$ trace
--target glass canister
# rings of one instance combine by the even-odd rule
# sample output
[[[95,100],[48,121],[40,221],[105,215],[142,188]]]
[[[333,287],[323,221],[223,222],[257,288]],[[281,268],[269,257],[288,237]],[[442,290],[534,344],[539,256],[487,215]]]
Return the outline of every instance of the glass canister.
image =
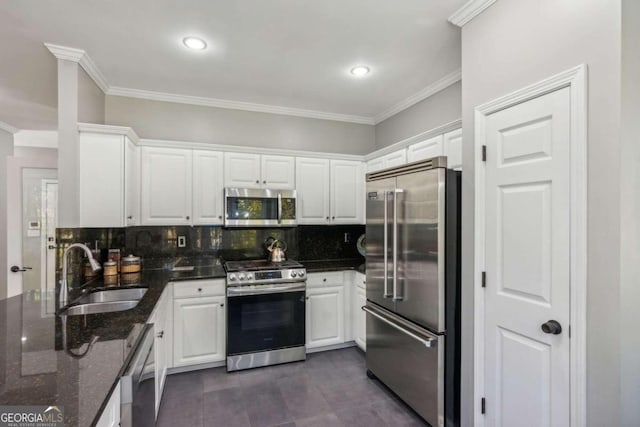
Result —
[[[114,261],[105,261],[103,265],[104,276],[113,276],[118,274],[117,267],[117,263]]]
[[[141,268],[141,257],[131,254],[121,259],[121,270],[120,268],[121,273],[133,273],[140,272]]]

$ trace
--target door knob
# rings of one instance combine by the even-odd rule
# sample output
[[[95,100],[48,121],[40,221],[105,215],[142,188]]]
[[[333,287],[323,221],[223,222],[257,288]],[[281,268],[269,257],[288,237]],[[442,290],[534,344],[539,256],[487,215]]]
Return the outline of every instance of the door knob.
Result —
[[[560,334],[562,332],[562,328],[560,323],[554,320],[550,320],[541,325],[541,328],[544,333],[556,335]]]
[[[11,266],[10,271],[15,273],[18,272],[24,272],[28,270],[32,270],[32,268],[30,267],[21,267],[23,268],[13,265],[15,266]]]

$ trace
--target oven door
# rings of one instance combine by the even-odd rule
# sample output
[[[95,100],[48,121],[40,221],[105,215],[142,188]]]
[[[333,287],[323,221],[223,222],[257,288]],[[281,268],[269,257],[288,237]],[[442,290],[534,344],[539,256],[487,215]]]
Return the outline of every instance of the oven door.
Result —
[[[305,289],[288,292],[262,293],[248,295],[241,292],[234,294],[233,290],[229,287],[227,302],[227,356],[301,346],[305,346]]]
[[[225,226],[289,226],[296,225],[296,190],[288,190],[250,189],[242,188],[225,188]]]

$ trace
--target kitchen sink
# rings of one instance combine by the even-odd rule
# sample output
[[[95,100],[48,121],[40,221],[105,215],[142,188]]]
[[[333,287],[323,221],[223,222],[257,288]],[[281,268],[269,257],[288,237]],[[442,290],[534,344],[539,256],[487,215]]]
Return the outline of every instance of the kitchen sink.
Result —
[[[91,303],[87,303],[71,306],[59,312],[61,316],[67,316],[82,315],[103,313],[129,310],[137,306],[140,300],[123,300],[119,301],[99,302]]]
[[[129,288],[125,289],[119,289],[105,290],[94,292],[84,295],[76,300],[76,303],[84,304],[91,303],[99,303],[121,301],[126,301],[139,300],[144,296],[147,291],[147,288]]]

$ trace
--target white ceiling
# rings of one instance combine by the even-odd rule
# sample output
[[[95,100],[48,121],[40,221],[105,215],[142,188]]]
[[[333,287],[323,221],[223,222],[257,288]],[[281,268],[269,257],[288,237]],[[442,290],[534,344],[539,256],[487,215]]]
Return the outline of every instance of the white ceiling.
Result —
[[[447,18],[463,4],[465,0],[183,0],[12,0],[0,2],[0,53],[2,57],[0,92],[17,103],[34,98],[40,109],[55,107],[55,98],[45,86],[55,82],[55,62],[42,44],[46,42],[85,50],[102,72],[110,86],[222,99],[361,116],[373,117],[460,68],[460,29],[447,22]],[[180,42],[188,34],[204,38],[210,47],[199,53],[185,49]],[[349,74],[349,68],[360,63],[369,66],[372,71],[366,78],[356,79]],[[52,70],[53,77],[40,74]]]

